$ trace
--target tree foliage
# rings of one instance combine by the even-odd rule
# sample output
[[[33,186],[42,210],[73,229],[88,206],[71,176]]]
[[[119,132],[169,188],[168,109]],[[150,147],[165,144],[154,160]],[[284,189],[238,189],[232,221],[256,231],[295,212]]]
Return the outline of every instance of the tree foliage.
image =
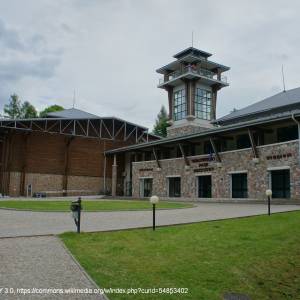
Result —
[[[14,94],[10,96],[9,103],[4,105],[4,113],[11,118],[15,119],[16,118],[20,118],[22,113],[22,104],[18,96],[19,95]]]
[[[154,126],[153,133],[162,137],[166,137],[167,135],[167,127],[169,126],[168,121],[168,115],[165,107],[163,106],[162,106],[158,115]]]
[[[47,107],[42,111],[40,112],[39,116],[42,117],[46,117],[48,113],[60,111],[64,110],[64,108],[62,106],[58,105],[52,105]]]
[[[21,118],[27,119],[28,118],[36,118],[38,115],[37,110],[35,108],[30,102],[26,101],[22,104],[21,109]]]
[[[10,118],[14,119],[21,118],[19,119],[37,118],[38,116],[42,117],[46,117],[47,113],[64,110],[65,109],[61,106],[57,105],[53,105],[49,106],[42,111],[38,114],[38,113],[35,107],[28,101],[22,102],[19,97],[18,95],[14,94],[10,96],[9,103],[4,105],[4,114]]]

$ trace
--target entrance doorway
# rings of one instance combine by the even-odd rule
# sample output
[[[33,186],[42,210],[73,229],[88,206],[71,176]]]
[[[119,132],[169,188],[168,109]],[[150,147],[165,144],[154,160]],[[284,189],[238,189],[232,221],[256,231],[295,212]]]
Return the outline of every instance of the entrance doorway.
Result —
[[[152,195],[152,191],[153,179],[151,178],[141,178],[140,181],[140,196],[143,197],[151,197]]]
[[[275,170],[271,171],[271,181],[272,197],[275,198],[290,198],[290,171],[289,169],[285,169],[283,170]]]
[[[181,197],[181,178],[179,177],[169,177],[168,180],[168,189],[169,189],[168,193],[169,197]]]
[[[212,184],[211,175],[207,175],[203,176],[198,176],[198,197],[201,198],[211,198],[212,194]]]
[[[248,197],[247,178],[247,173],[237,173],[231,175],[232,179],[232,198],[246,198]]]

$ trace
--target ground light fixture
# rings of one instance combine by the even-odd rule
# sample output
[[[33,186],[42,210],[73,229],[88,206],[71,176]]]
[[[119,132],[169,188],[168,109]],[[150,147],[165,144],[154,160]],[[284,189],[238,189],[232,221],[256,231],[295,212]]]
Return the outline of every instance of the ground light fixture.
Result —
[[[150,203],[152,204],[153,210],[153,227],[152,225],[153,231],[155,231],[156,223],[155,225],[156,217],[156,209],[155,211],[156,205],[159,201],[159,197],[155,195],[154,195],[150,197]]]
[[[267,189],[266,191],[266,195],[268,199],[268,215],[270,216],[271,213],[270,208],[271,203],[272,191],[271,189]]]

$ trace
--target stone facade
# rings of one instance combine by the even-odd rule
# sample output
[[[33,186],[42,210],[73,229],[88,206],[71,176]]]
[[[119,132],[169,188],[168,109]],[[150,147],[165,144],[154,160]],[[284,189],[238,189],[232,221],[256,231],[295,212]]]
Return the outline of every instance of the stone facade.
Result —
[[[181,158],[160,160],[160,170],[157,166],[155,161],[137,162],[133,163],[133,197],[139,197],[139,179],[145,177],[153,178],[153,189],[152,193],[161,197],[168,197],[168,177],[177,176],[181,176],[181,198],[197,199],[197,176],[204,175],[212,175],[212,198],[227,199],[231,199],[231,174],[235,172],[247,172],[248,182],[248,199],[254,199],[261,200],[265,198],[265,191],[269,186],[269,171],[278,168],[290,168],[290,182],[291,198],[296,199],[300,199],[300,177],[299,154],[299,142],[289,142],[267,145],[257,147],[259,158],[257,162],[253,157],[252,150],[248,148],[240,150],[224,152],[220,153],[221,163],[209,160],[207,155],[188,157],[190,167],[185,166],[185,161]]]
[[[172,126],[167,128],[167,136],[170,137],[174,137],[186,135],[201,132],[206,130],[209,128],[204,128],[199,126],[191,125],[188,125],[184,126],[174,127]]]

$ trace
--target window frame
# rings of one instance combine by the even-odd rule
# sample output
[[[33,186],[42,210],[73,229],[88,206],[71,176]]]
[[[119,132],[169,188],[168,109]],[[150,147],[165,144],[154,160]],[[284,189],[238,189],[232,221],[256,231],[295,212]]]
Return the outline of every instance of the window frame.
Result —
[[[173,117],[174,121],[178,121],[184,119],[187,115],[187,110],[186,93],[185,88],[173,92]]]
[[[194,104],[195,117],[199,119],[201,119],[211,121],[212,117],[211,115],[212,109],[212,91],[210,91],[201,87],[196,87],[195,93]]]

